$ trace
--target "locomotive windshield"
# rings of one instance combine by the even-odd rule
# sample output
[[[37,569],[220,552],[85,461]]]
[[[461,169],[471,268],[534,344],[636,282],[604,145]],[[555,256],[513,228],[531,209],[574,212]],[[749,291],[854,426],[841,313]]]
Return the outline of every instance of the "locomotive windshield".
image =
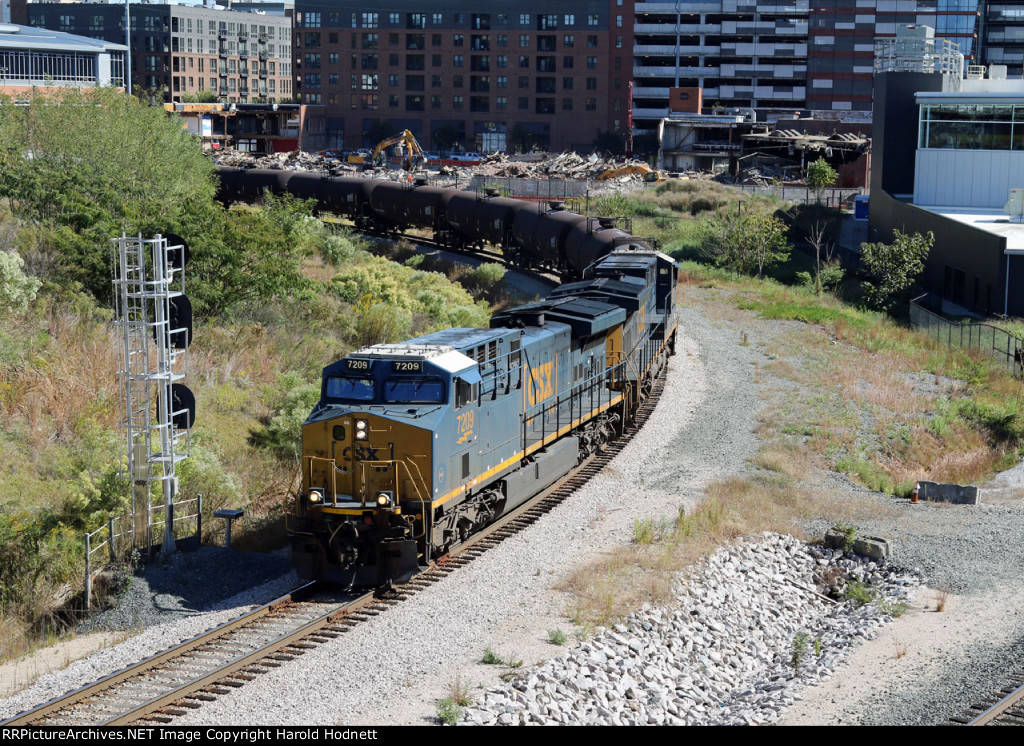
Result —
[[[390,403],[444,403],[445,385],[443,381],[436,379],[417,380],[405,379],[389,379],[384,381],[384,401]]]
[[[374,380],[369,378],[341,377],[327,377],[326,397],[330,399],[348,401],[364,402],[373,401],[375,397],[375,389]]]

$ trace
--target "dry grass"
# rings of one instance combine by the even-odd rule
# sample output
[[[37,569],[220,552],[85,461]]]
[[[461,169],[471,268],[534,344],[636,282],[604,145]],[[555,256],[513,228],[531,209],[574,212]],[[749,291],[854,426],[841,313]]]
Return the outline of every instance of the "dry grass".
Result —
[[[769,443],[763,446],[757,456],[753,459],[753,463],[765,469],[776,472],[798,479],[804,479],[808,474],[813,457],[808,448],[787,438]]]

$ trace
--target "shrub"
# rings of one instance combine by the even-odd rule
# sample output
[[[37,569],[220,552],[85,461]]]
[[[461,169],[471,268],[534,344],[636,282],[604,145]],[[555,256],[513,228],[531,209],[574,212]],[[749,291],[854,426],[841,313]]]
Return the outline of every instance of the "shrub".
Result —
[[[34,300],[41,285],[40,280],[25,275],[23,271],[24,261],[18,254],[11,251],[0,250],[0,310],[6,308],[24,310]]]

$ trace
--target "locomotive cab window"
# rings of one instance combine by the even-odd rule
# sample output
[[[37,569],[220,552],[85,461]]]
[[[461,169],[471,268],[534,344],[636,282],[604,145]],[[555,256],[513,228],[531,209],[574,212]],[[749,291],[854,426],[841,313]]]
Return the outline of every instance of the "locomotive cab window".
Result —
[[[333,400],[361,402],[373,401],[375,397],[374,379],[349,377],[331,377],[327,379],[326,398]]]
[[[457,409],[475,403],[478,397],[479,384],[475,383],[470,383],[460,378],[455,378],[455,391],[456,403],[455,405]]]
[[[389,379],[384,381],[384,401],[390,403],[444,403],[444,382],[439,379]]]

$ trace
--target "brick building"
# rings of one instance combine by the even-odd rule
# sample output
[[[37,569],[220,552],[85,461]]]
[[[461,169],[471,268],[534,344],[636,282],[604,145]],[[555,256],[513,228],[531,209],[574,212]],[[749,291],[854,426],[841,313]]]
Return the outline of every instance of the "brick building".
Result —
[[[632,77],[632,0],[569,0],[559,4],[557,13],[545,2],[526,0],[507,11],[457,0],[393,0],[384,11],[368,10],[365,3],[296,0],[295,25],[295,90],[302,102],[325,104],[328,147],[356,147],[374,144],[369,134],[380,119],[393,131],[410,130],[430,149],[511,150],[536,145],[544,149],[588,148],[601,132],[624,135],[628,126],[629,81]]]
[[[186,5],[131,3],[131,67],[133,88],[161,91],[166,102],[177,102],[211,92],[221,101],[227,103],[293,101],[292,79],[291,18]],[[120,43],[125,41],[125,9],[123,4],[75,3],[34,3],[14,2],[11,13],[19,23]]]

